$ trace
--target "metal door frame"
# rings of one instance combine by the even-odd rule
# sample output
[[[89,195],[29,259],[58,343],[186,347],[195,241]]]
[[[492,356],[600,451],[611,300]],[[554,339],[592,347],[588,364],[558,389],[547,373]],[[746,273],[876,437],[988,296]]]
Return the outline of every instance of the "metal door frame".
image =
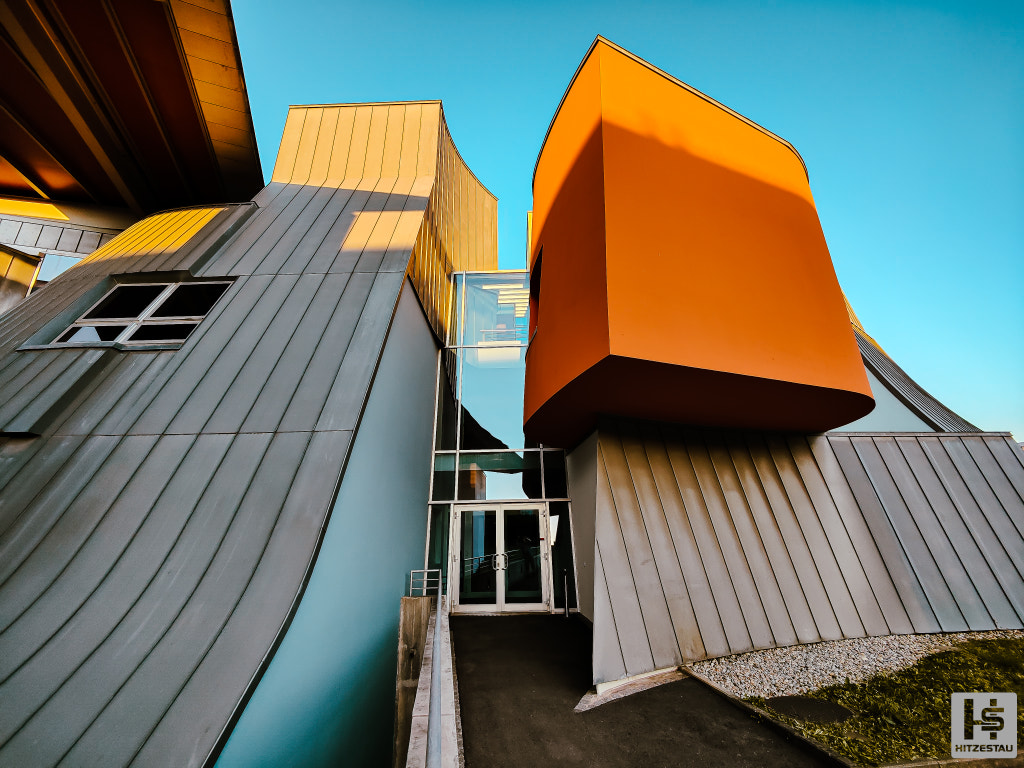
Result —
[[[553,604],[552,598],[550,532],[548,503],[544,501],[495,502],[483,500],[475,503],[463,502],[453,504],[450,519],[447,597],[452,613],[466,613],[489,614],[530,612],[551,612]],[[496,556],[507,555],[504,544],[505,526],[505,510],[515,509],[538,510],[539,515],[541,578],[542,600],[538,603],[504,603],[505,586],[503,577],[496,578],[496,602],[492,604],[462,605],[458,602],[461,561],[461,513],[475,511],[494,511],[496,516],[496,530],[495,534]],[[502,574],[505,568],[496,572]]]

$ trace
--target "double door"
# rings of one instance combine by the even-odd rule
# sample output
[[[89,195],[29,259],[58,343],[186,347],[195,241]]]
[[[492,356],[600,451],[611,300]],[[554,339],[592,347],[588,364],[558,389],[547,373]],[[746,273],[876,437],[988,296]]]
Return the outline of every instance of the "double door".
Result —
[[[550,610],[550,547],[548,533],[549,528],[546,504],[488,504],[455,506],[452,518],[449,576],[449,593],[453,612],[468,613],[475,612],[488,613]]]

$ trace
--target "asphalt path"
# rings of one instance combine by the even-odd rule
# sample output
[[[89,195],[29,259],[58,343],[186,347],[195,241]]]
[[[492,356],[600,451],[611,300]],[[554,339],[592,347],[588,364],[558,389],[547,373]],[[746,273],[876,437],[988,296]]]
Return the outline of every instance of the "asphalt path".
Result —
[[[572,710],[591,686],[591,632],[585,620],[544,614],[493,617],[452,616],[451,627],[459,691],[466,768],[544,768],[551,766],[599,768],[660,767],[799,768],[834,765],[792,742],[735,707],[697,681],[688,678],[627,696],[578,715]]]

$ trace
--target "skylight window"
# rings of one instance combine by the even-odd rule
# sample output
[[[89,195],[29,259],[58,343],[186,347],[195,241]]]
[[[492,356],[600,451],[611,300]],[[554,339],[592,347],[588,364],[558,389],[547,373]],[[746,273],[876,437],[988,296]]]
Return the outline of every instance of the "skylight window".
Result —
[[[166,282],[118,284],[74,323],[57,337],[54,344],[112,344],[131,345],[181,344],[203,319],[231,284],[226,281],[178,283]]]

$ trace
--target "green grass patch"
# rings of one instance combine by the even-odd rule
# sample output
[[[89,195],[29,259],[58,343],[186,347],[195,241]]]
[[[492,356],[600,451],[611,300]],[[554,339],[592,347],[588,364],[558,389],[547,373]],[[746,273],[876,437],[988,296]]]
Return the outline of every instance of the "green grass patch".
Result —
[[[837,753],[862,764],[875,765],[931,758],[950,758],[950,733],[951,727],[950,694],[954,692],[1016,692],[1018,699],[1018,740],[1024,735],[1024,653],[1024,639],[970,640],[952,650],[925,657],[909,668],[896,673],[877,676],[862,682],[827,686],[805,695],[841,704],[853,711],[854,716],[841,723],[823,725],[805,722],[774,712],[763,698],[751,698],[747,701],[769,712],[772,716]]]

